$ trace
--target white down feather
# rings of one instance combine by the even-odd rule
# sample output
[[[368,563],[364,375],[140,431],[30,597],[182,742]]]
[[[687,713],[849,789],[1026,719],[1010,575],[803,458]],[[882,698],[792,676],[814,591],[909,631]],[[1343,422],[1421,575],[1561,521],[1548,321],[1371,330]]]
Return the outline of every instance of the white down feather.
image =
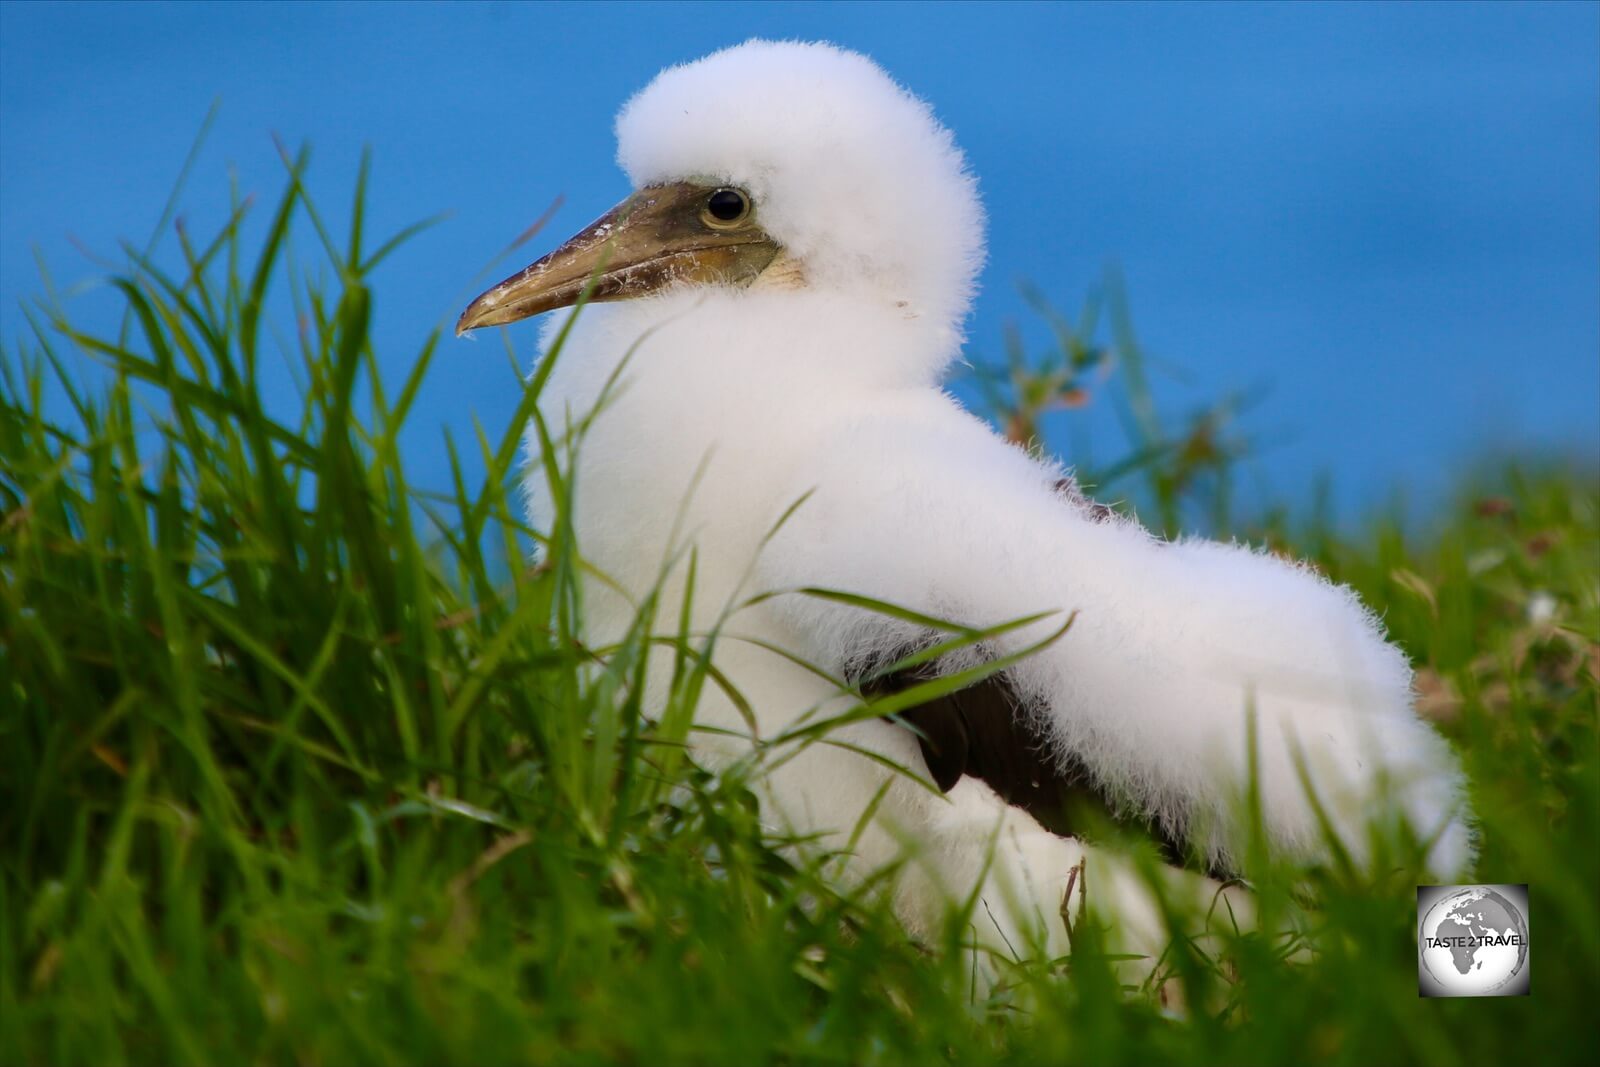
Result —
[[[1362,856],[1368,819],[1399,814],[1435,840],[1430,864],[1441,876],[1460,872],[1472,859],[1459,769],[1447,746],[1412,711],[1410,667],[1354,595],[1304,567],[1238,545],[1159,541],[1130,520],[1097,523],[1055,489],[1062,470],[1027,457],[938,388],[936,379],[955,354],[982,252],[982,213],[960,152],[929,110],[864,57],[825,45],[752,42],[664,72],[621,111],[618,158],[636,185],[697,178],[750,190],[761,223],[802,267],[802,287],[688,287],[582,310],[540,401],[554,428],[591,411],[624,357],[618,388],[576,452],[574,520],[583,554],[628,594],[591,581],[585,609],[592,642],[618,639],[677,547],[696,545],[699,571],[691,617],[700,629],[755,593],[813,585],[856,592],[981,627],[1047,609],[1064,614],[996,643],[995,653],[1019,648],[1076,611],[1071,632],[1012,672],[1059,753],[1074,752],[1106,784],[1225,863],[1241,851],[1244,830],[1236,820],[1252,708],[1259,739],[1264,810],[1271,842],[1286,855],[1314,858],[1326,847],[1295,767],[1298,752],[1347,847]],[[900,884],[902,912],[914,927],[931,920],[939,889],[960,893],[974,877],[1002,878],[1025,899],[999,932],[1054,915],[1068,870],[1084,855],[969,781],[943,799],[896,780],[859,848],[858,874],[915,846],[928,861]],[[774,643],[830,671],[926,636],[839,604],[789,594],[738,611],[716,653],[719,666],[750,700],[766,737],[801,716],[852,702],[823,680],[738,636]],[[843,749],[816,747],[764,783],[770,818],[842,840],[890,772]],[[897,726],[868,721],[847,728],[845,740],[920,768],[916,740]],[[713,690],[698,713],[703,724],[743,731],[737,710]],[[527,477],[532,522],[547,529],[552,507],[537,463]],[[1004,820],[1003,848],[990,875],[982,874],[986,830]],[[738,757],[742,746],[724,738],[704,741],[701,755],[713,762]],[[661,617],[676,619],[684,567],[670,572]],[[779,518],[808,493],[777,535],[763,544]],[[547,345],[564,316],[551,316],[542,337]]]

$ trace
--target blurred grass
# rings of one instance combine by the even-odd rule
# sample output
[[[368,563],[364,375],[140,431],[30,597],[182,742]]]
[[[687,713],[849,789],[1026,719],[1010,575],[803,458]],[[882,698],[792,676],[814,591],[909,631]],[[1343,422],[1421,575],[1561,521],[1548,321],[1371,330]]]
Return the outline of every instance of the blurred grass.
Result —
[[[370,338],[373,267],[402,244],[363,233],[364,168],[345,234],[335,235],[303,193],[301,153],[260,242],[245,246],[243,200],[221,232],[162,266],[136,250],[115,281],[128,326],[113,338],[82,331],[53,297],[30,310],[34,336],[0,351],[0,1055],[4,1063],[235,1062],[1066,1062],[1369,1063],[1588,1062],[1600,966],[1600,775],[1595,734],[1600,651],[1600,496],[1593,469],[1511,462],[1472,479],[1425,535],[1390,519],[1348,536],[1317,515],[1238,518],[1228,504],[1232,400],[1168,427],[1151,398],[1127,315],[1113,293],[1110,341],[1096,343],[1098,313],[1056,328],[1057,349],[1040,360],[1017,353],[991,393],[1000,425],[1022,441],[1037,437],[1040,413],[1115,389],[1141,444],[1124,460],[1084,474],[1095,485],[1128,479],[1127,495],[1169,531],[1198,512],[1218,530],[1266,541],[1357,587],[1418,664],[1422,705],[1463,751],[1484,825],[1479,879],[1531,883],[1533,996],[1501,1000],[1419,1000],[1413,967],[1415,876],[1404,870],[1252,870],[1266,909],[1294,915],[1300,942],[1245,936],[1224,947],[1225,966],[1178,940],[1169,960],[1191,1011],[1173,1018],[1147,992],[1122,990],[1089,931],[1071,964],[1020,966],[1010,986],[974,1004],[954,922],[941,945],[913,944],[878,903],[840,893],[761,831],[749,792],[698,770],[682,747],[696,692],[709,681],[703,643],[648,614],[618,649],[581,646],[576,551],[568,530],[528,531],[511,479],[534,388],[503,433],[474,440],[489,474],[470,486],[450,440],[455,479],[443,492],[409,484],[396,442],[440,338],[424,338],[404,382],[381,382]],[[655,721],[641,713],[643,643],[659,638],[680,649],[668,709]],[[265,409],[256,368],[285,347],[306,386],[293,418]],[[308,232],[331,284],[290,266],[291,235]],[[291,296],[299,328],[281,337],[268,327],[271,293]],[[91,391],[71,369],[85,355],[111,368],[113,383]],[[1302,909],[1282,886],[1317,885],[1317,907]],[[494,562],[525,559],[536,536],[546,547],[539,568]]]

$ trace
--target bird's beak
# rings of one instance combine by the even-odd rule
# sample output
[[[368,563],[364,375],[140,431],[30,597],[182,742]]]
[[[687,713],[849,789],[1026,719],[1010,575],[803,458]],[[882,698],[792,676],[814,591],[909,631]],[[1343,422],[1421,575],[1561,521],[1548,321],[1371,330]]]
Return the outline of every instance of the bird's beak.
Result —
[[[706,200],[718,187],[687,183],[642,188],[552,252],[478,296],[464,311],[455,327],[458,336],[478,327],[506,324],[577,303],[587,290],[589,301],[619,300],[646,295],[676,282],[747,285],[776,258],[780,246],[751,218],[733,226],[719,225],[705,214]]]

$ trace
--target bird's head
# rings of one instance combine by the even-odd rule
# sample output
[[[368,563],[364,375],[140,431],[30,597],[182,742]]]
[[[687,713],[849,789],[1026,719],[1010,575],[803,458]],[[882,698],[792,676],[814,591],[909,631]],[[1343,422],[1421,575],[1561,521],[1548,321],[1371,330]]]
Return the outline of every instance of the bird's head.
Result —
[[[901,88],[868,58],[822,43],[781,43],[756,40],[662,72],[621,110],[616,123],[619,162],[635,186],[635,193],[556,250],[479,296],[462,315],[456,332],[510,322],[576,303],[587,287],[592,301],[644,297],[674,286],[750,287],[763,277],[813,289],[847,292],[943,330],[957,327],[966,312],[982,254],[982,210],[961,152],[925,104]]]

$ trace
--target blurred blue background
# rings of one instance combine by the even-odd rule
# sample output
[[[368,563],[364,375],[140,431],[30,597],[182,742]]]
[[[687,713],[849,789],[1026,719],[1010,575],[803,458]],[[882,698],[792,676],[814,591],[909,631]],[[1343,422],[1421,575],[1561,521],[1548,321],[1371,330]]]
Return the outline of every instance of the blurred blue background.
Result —
[[[270,132],[314,145],[311,189],[341,231],[362,145],[375,150],[370,225],[383,233],[444,210],[452,214],[383,266],[375,277],[378,348],[390,381],[399,381],[430,327],[452,320],[468,298],[607,208],[627,191],[612,161],[612,114],[660,68],[754,36],[825,38],[868,53],[937,109],[967,151],[990,210],[990,261],[969,333],[973,360],[998,356],[1004,323],[1015,319],[1034,350],[1050,336],[1016,291],[1025,278],[1070,312],[1113,260],[1122,267],[1139,335],[1157,361],[1156,399],[1174,413],[1234,389],[1266,388],[1244,425],[1262,446],[1245,473],[1255,499],[1299,499],[1326,472],[1345,517],[1403,493],[1421,508],[1476,456],[1503,449],[1600,453],[1600,5],[1246,6],[333,5],[46,5],[0,4],[0,333],[10,351],[26,328],[18,304],[40,291],[36,250],[61,286],[106,275],[72,243],[115,257],[119,238],[144,244],[213,98],[223,107],[183,199],[191,231],[202,234],[225,219],[228,177],[270,201],[284,182]],[[406,441],[415,481],[446,486],[440,425],[470,446],[473,416],[498,437],[517,399],[500,344],[446,340]],[[485,265],[560,194],[566,202],[546,233],[480,278]],[[1085,415],[1099,462],[1119,452],[1115,416],[1101,404]],[[75,314],[109,316],[114,300],[92,286],[72,299]],[[293,376],[285,369],[271,386],[294,411]],[[513,336],[526,357],[536,328],[526,323]],[[307,262],[315,250],[307,228],[297,238]]]

